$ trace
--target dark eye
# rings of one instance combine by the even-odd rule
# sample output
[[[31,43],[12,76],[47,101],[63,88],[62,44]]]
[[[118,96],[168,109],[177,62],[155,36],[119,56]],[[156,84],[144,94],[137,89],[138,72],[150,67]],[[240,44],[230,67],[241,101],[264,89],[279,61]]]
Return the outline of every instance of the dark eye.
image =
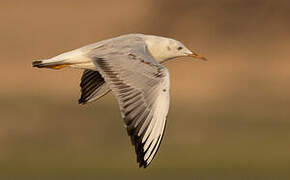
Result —
[[[182,47],[178,47],[177,51],[178,50],[182,50],[184,48]]]

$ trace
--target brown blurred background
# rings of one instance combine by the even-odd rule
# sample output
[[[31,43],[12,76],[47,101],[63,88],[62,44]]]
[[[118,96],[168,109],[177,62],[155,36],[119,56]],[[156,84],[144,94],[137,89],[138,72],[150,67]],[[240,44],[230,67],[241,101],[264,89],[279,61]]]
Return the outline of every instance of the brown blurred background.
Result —
[[[0,56],[1,62],[0,81],[0,179],[118,179],[256,179],[290,179],[290,70],[290,2],[281,0],[222,0],[218,1],[200,0],[96,1],[89,0],[77,1],[54,0],[46,1],[29,0],[25,1],[0,1]],[[135,153],[123,126],[117,103],[111,93],[101,100],[86,106],[78,105],[80,70],[66,69],[59,71],[31,68],[32,60],[51,57],[63,52],[77,48],[90,43],[128,33],[141,33],[165,36],[180,40],[190,48],[207,57],[211,61],[205,62],[195,62],[188,58],[180,58],[165,64],[171,73],[171,104],[165,136],[159,152],[151,165],[145,170],[137,168]]]

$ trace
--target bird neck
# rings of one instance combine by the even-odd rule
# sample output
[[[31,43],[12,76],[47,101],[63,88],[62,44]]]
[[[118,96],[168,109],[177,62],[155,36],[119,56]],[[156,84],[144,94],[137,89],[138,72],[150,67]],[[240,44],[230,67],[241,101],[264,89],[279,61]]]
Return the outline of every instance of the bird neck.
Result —
[[[145,40],[147,47],[148,50],[153,57],[158,63],[162,63],[170,59],[172,59],[176,57],[175,55],[168,53],[167,49],[168,43],[169,42],[164,41],[160,41],[160,37],[156,38],[152,38],[151,36],[150,40]]]

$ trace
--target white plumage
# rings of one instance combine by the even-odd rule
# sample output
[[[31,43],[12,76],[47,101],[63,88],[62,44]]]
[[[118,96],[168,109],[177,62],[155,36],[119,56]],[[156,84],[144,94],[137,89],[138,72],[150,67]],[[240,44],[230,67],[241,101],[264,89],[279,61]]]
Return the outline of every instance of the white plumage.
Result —
[[[81,81],[81,97],[78,103],[85,104],[98,99],[110,91],[114,93],[119,103],[122,117],[126,125],[127,131],[135,148],[137,156],[137,161],[140,167],[147,167],[154,157],[160,145],[164,132],[169,105],[169,95],[170,83],[168,70],[163,66],[160,63],[173,58],[185,56],[190,56],[201,59],[206,60],[206,59],[190,51],[180,42],[173,39],[156,36],[140,34],[129,34],[91,44],[75,50],[61,54],[50,59],[33,62],[33,67],[59,69],[65,67],[69,67],[85,69]]]

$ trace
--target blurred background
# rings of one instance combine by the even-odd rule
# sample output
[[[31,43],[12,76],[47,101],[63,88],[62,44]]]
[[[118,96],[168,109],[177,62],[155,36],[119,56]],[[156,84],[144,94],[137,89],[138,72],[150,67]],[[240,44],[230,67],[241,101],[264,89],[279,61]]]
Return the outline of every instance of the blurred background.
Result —
[[[0,1],[0,56],[1,62],[0,85],[0,179],[43,179],[87,179],[194,179],[290,179],[290,70],[289,54],[290,40],[290,3],[286,0],[222,0],[218,1],[198,0],[96,1],[91,0],[75,1],[56,0],[44,1],[31,0],[23,1]],[[171,74],[171,103],[165,135],[158,153],[152,164],[145,170],[137,167],[135,154],[122,122],[117,102],[111,93],[97,102],[83,106],[77,103],[80,93],[79,87],[81,71],[72,69],[54,70],[31,68],[32,60],[47,58],[97,41],[128,33],[141,33],[158,35],[175,38],[183,42],[186,46],[207,57],[209,62],[196,62],[187,57],[165,63]]]

